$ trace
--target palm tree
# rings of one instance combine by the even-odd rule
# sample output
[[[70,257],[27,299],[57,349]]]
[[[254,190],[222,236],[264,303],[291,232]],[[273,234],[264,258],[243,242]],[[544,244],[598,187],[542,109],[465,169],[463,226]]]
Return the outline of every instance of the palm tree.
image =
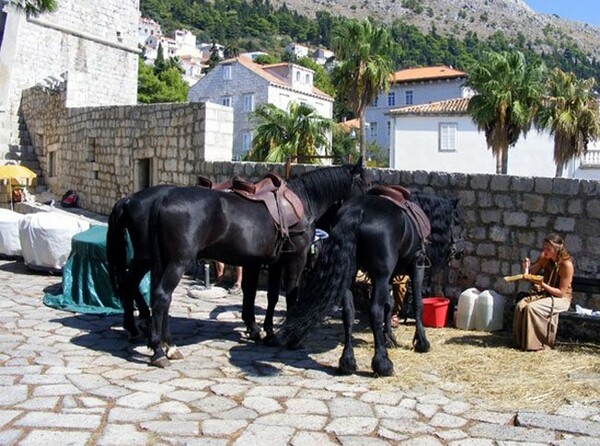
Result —
[[[476,93],[469,102],[468,111],[480,130],[484,130],[487,144],[496,158],[497,162],[496,173],[507,174],[509,148],[515,145],[522,134],[526,135],[531,126],[533,118],[537,110],[542,90],[542,80],[543,66],[539,64],[528,64],[523,53],[515,51],[513,52],[491,52],[486,54],[483,61],[475,63],[469,72],[467,85],[473,88]]]
[[[54,12],[57,8],[57,0],[8,0],[8,3],[18,10],[24,11],[28,15],[38,15],[45,12]]]
[[[582,155],[587,149],[588,143],[600,139],[600,114],[597,101],[594,95],[595,79],[591,78],[584,80],[579,79],[572,73],[566,73],[556,67],[551,73],[546,84],[547,92],[541,108],[536,117],[536,125],[541,129],[548,129],[554,137],[554,158],[556,165],[556,177],[562,176],[564,167],[569,160]]]
[[[328,146],[328,134],[333,128],[334,122],[317,114],[315,109],[307,104],[291,103],[287,112],[271,104],[260,104],[252,114],[259,121],[256,129],[251,151],[246,156],[247,160],[274,162],[284,162],[288,156],[293,156],[309,158],[317,155],[317,148]]]
[[[391,56],[392,52],[392,40],[386,27],[375,28],[369,20],[359,21],[353,19],[342,23],[332,30],[332,49],[338,62],[332,73],[332,82],[341,96],[347,98],[349,107],[360,122],[360,154],[364,157],[366,149],[364,113],[367,106],[373,102],[380,90],[388,90],[393,69]]]

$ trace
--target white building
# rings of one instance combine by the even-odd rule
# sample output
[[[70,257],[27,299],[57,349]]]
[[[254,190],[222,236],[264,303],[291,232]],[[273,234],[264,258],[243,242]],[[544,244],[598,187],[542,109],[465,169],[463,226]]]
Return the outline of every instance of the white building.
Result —
[[[296,43],[289,43],[285,48],[285,52],[293,55],[297,57],[298,58],[307,57],[309,53],[309,48],[303,45]]]
[[[388,116],[392,123],[390,154],[390,165],[391,169],[471,173],[496,173],[496,159],[487,145],[484,133],[479,131],[467,111],[469,98],[459,98],[425,104],[404,107],[392,110]],[[547,131],[539,132],[532,127],[526,137],[522,136],[514,147],[509,148],[507,173],[511,175],[526,176],[555,177],[556,166],[553,160],[554,139]],[[600,142],[590,146],[587,154],[581,159],[571,161],[563,172],[563,177],[594,179],[600,179]]]
[[[223,45],[215,43],[201,43],[196,46],[200,52],[203,61],[207,61],[210,57],[214,47],[216,48],[219,58],[222,59],[224,58],[224,51],[225,47]]]
[[[323,48],[318,48],[313,54],[313,60],[318,64],[324,66],[335,56],[334,52],[330,50]]]
[[[147,45],[147,42],[150,37],[155,37],[159,38],[162,37],[162,31],[159,23],[150,18],[140,17],[138,27],[138,43],[143,46]]]
[[[285,63],[263,66],[253,63],[249,58],[241,56],[237,58],[223,61],[191,87],[188,96],[189,102],[211,102],[232,107],[234,111],[234,123],[233,158],[239,159],[250,150],[255,124],[251,118],[251,113],[258,104],[271,103],[286,111],[291,102],[310,104],[322,117],[333,118],[333,98],[313,86],[313,70],[297,65]]]
[[[47,79],[53,79],[51,83],[57,85],[61,78],[68,77],[68,89],[64,93],[67,107],[101,106],[106,105],[132,105],[137,103],[138,44],[139,0],[109,0],[92,2],[75,0],[58,0],[57,11],[29,17],[3,2],[0,14],[0,159],[7,159],[8,151],[14,151],[12,157],[25,152],[20,146],[28,142],[23,141],[19,127],[19,112],[22,91],[39,83],[47,85]]]
[[[366,137],[367,142],[376,144],[382,148],[388,148],[390,144],[391,121],[387,113],[391,110],[402,106],[422,104],[441,100],[467,96],[469,92],[463,85],[467,77],[467,73],[445,66],[438,66],[434,67],[412,68],[398,71],[391,75],[389,92],[380,92],[373,103],[365,109]]]

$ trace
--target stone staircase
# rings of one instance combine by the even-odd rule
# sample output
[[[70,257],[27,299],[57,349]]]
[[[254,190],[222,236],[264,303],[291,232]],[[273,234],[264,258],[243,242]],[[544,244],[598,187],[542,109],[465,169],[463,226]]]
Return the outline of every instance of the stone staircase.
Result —
[[[22,116],[19,115],[16,123],[10,123],[8,117],[0,115],[0,141],[8,143],[8,150],[5,155],[6,161],[13,161],[28,168],[37,174],[36,186],[30,189],[31,192],[38,193],[47,189],[44,179],[43,173],[41,168],[25,122]]]

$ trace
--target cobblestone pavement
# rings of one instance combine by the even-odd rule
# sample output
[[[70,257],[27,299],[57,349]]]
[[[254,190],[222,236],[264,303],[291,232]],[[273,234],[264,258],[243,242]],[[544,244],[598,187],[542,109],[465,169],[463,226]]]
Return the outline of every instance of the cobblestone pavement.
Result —
[[[338,325],[325,325],[317,336],[319,348],[291,351],[248,343],[241,321],[241,297],[227,295],[222,288],[201,291],[188,279],[184,279],[174,294],[171,314],[174,337],[186,358],[167,369],[148,367],[149,352],[144,346],[131,346],[120,327],[120,318],[72,314],[45,307],[41,302],[45,288],[60,283],[61,277],[31,272],[21,263],[0,260],[0,445],[312,445],[501,445],[600,445],[600,408],[576,404],[563,405],[554,413],[532,412],[495,412],[476,403],[459,400],[441,383],[431,383],[411,391],[373,390],[373,377],[367,372],[347,377],[335,376],[341,338]],[[258,300],[261,306],[265,303],[264,293]]]

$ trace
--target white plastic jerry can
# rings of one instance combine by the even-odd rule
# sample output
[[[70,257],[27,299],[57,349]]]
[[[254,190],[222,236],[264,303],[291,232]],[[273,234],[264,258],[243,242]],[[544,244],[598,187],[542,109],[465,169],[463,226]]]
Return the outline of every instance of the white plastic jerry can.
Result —
[[[476,288],[469,288],[462,292],[458,301],[456,321],[456,327],[465,330],[471,330],[475,329],[475,305],[481,292]]]

